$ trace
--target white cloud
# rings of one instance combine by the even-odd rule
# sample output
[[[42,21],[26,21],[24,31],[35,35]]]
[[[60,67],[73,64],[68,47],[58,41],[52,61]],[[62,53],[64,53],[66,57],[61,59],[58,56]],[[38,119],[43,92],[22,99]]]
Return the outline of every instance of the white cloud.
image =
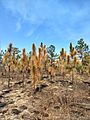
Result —
[[[1,0],[4,7],[12,12],[13,14],[18,15],[20,16],[18,17],[22,17],[20,18],[26,21],[28,21],[32,24],[40,24],[43,22],[41,21],[47,20],[51,22],[53,22],[54,19],[55,24],[60,23],[64,23],[62,22],[66,21],[66,18],[70,20],[70,23],[72,23],[72,21],[76,21],[83,17],[87,15],[89,10],[88,9],[86,6],[87,5],[82,5],[81,9],[80,6],[74,2],[75,3],[71,2],[66,5],[66,3],[65,3],[60,0],[61,1],[57,0]],[[77,2],[80,3],[80,2],[81,1]],[[52,24],[53,26],[53,23]]]
[[[26,35],[28,37],[30,37],[34,34],[34,30],[30,30]]]
[[[68,0],[68,2],[67,4],[67,0],[1,0],[1,2],[5,9],[12,12],[12,14],[18,17],[19,16],[25,23],[28,22],[30,26],[27,30],[26,36],[29,37],[36,33],[36,30],[38,33],[38,29],[42,30],[41,31],[45,29],[43,28],[38,28],[37,26],[41,26],[43,22],[43,21],[47,21],[46,22],[45,26],[47,35],[51,37],[52,36],[55,34],[55,38],[57,36],[59,36],[63,38],[65,36],[69,38],[68,36],[71,36],[72,34],[76,34],[75,36],[79,34],[84,34],[87,30],[87,26],[89,26],[90,17],[89,12],[90,14],[90,6],[89,8],[90,1],[88,0],[88,2],[85,2],[85,0],[79,0],[71,1],[73,0]],[[18,31],[21,29],[21,25],[20,21],[16,23],[16,31]],[[86,24],[87,23],[89,24]]]
[[[19,32],[21,28],[21,23],[18,21],[16,24],[16,32]]]

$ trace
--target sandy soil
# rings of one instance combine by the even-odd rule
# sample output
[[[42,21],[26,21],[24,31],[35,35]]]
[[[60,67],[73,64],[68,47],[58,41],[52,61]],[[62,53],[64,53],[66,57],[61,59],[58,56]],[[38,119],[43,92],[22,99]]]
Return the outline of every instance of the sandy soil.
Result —
[[[53,78],[52,79],[46,76],[43,77],[43,79],[40,84],[37,88],[36,91],[34,91],[31,85],[31,78],[28,79],[28,78],[24,80],[24,85],[22,82],[22,78],[20,75],[16,76],[14,75],[12,80],[11,78],[11,86],[9,89],[7,86],[8,77],[7,77],[0,75],[0,120],[90,120],[90,77],[85,76],[85,77],[80,76],[80,81],[76,76],[75,79],[76,82],[72,84],[72,83],[70,80],[66,79],[67,80],[62,80],[62,77],[58,75]]]

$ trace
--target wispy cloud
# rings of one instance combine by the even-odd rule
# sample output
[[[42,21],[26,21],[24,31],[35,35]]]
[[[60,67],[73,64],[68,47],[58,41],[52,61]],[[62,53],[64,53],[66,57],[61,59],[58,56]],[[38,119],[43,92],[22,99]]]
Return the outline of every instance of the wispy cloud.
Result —
[[[34,30],[30,30],[26,35],[28,37],[30,37],[34,34]]]
[[[19,32],[21,28],[21,23],[18,21],[16,24],[16,32]]]
[[[87,26],[87,23],[90,28],[90,10],[89,3],[90,5],[90,0],[78,0],[72,1],[74,0],[68,0],[68,3],[67,0],[1,0],[2,5],[9,11],[11,11],[13,15],[18,16],[25,22],[27,21],[30,25],[34,26],[34,27],[29,28],[26,36],[30,37],[31,36],[37,31],[42,31],[45,27],[46,31],[45,30],[46,34],[51,36],[55,35],[59,37],[60,38],[64,38],[71,39],[71,37],[76,36],[77,36],[81,35],[85,33],[90,34],[86,32],[87,30],[86,24]],[[21,23],[17,22],[16,26],[18,32],[21,28]],[[41,27],[37,29],[37,26],[41,26],[42,25],[42,29]],[[42,24],[45,21],[46,21],[45,24],[46,25]]]
[[[79,1],[78,3],[77,2],[73,4],[72,0],[66,5],[66,3],[62,2],[62,0],[58,1],[60,0],[32,0],[34,1],[30,0],[22,0],[24,1],[20,0],[1,0],[2,2],[2,3],[6,9],[10,10],[13,14],[21,16],[21,18],[28,21],[28,19],[31,23],[36,24],[40,24],[44,19],[48,20],[52,22],[53,19],[56,23],[57,20],[61,20],[57,22],[62,22],[66,21],[65,17],[68,17],[69,21],[71,18],[71,20],[75,19],[76,20],[88,14],[88,10],[86,14],[86,10],[89,9],[85,6],[87,5],[82,5],[84,6],[80,8],[80,6],[78,4],[80,1],[80,0]]]

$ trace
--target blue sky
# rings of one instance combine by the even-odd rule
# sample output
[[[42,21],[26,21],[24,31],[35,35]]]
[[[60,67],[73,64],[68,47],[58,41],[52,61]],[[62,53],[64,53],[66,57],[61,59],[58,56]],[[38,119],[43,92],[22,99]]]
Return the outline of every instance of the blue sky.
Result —
[[[90,0],[0,0],[0,38],[1,48],[5,49],[11,41],[14,45],[14,46],[18,47],[21,49],[25,47],[26,49],[27,47],[27,51],[31,49],[31,45],[34,41],[38,47],[41,42],[42,42],[48,46],[52,44],[56,46],[56,51],[60,51],[63,46],[67,51],[68,49],[69,43],[72,42],[75,44],[80,38],[84,38],[85,42],[87,42],[88,45],[90,45]]]

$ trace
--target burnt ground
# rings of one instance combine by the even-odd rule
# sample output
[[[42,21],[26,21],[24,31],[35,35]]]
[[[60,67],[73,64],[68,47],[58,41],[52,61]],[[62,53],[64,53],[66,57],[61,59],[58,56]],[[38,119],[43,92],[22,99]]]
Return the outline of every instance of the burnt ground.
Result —
[[[46,76],[43,77],[43,79],[40,84],[35,91],[33,89],[31,85],[31,78],[24,79],[24,85],[22,82],[22,76],[18,75],[18,76],[13,75],[11,79],[11,86],[9,89],[7,86],[8,75],[6,78],[4,75],[0,75],[0,120],[90,120],[90,77],[88,76],[76,76],[74,81],[76,82],[72,83],[68,78],[68,77],[64,80],[61,78],[63,77],[58,75],[53,78],[52,79]]]

